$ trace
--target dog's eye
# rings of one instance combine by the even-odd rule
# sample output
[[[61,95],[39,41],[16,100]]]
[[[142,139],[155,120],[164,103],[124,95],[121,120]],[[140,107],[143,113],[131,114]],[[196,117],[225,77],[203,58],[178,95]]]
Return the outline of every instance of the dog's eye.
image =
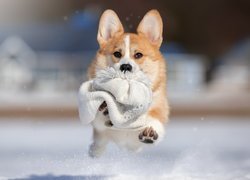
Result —
[[[121,58],[122,56],[123,55],[119,52],[117,51],[112,54],[117,58]]]
[[[144,56],[143,55],[143,54],[138,52],[138,54],[137,52],[134,56],[135,59],[139,59]]]

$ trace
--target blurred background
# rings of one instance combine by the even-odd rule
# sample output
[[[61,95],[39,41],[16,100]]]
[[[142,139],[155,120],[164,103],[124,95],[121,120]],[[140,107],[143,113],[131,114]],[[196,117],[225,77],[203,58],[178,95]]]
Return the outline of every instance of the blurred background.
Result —
[[[77,107],[77,93],[80,86],[86,79],[86,69],[95,55],[98,45],[96,39],[99,17],[105,9],[112,9],[117,13],[127,32],[135,32],[138,24],[146,12],[151,9],[157,9],[163,18],[164,28],[164,39],[161,50],[165,57],[168,65],[168,93],[171,109],[169,128],[174,138],[176,134],[181,134],[187,122],[193,133],[214,123],[207,135],[213,134],[213,130],[220,127],[229,127],[223,137],[232,139],[238,136],[230,145],[235,148],[233,142],[239,143],[233,153],[243,155],[241,160],[249,156],[248,150],[250,150],[248,143],[238,142],[243,137],[250,137],[248,131],[250,124],[250,0],[205,0],[201,1],[193,0],[186,1],[172,0],[151,1],[147,0],[128,1],[105,0],[101,1],[93,0],[45,0],[41,1],[29,0],[0,0],[0,141],[0,176],[13,177],[14,175],[21,176],[18,170],[27,156],[20,154],[24,153],[28,155],[40,152],[51,154],[56,148],[58,152],[56,141],[61,140],[60,152],[67,149],[67,144],[71,142],[72,151],[81,153],[81,147],[87,146],[90,142],[90,132],[86,141],[81,141],[80,137],[72,135],[72,139],[62,138],[64,133],[74,134],[76,128],[82,127],[79,122]],[[42,141],[42,145],[36,144],[33,135]],[[243,168],[250,170],[250,159]],[[16,156],[25,158],[16,164]],[[89,130],[85,131],[76,131],[83,136]],[[25,174],[36,174],[36,170],[30,171]],[[47,128],[55,127],[58,131],[51,131]],[[234,127],[243,134],[235,134]],[[192,138],[188,138],[186,142],[194,142]],[[24,144],[20,142],[18,137],[24,140]],[[172,148],[180,148],[170,143]],[[67,126],[74,126],[67,131]],[[218,134],[215,138],[221,135],[219,130]],[[189,137],[189,132],[184,137]],[[203,124],[197,126],[197,122]],[[79,141],[73,141],[76,137]],[[48,172],[44,170],[41,174]],[[51,148],[46,149],[50,144]],[[54,137],[54,141],[49,138]],[[179,135],[180,139],[184,138]],[[237,157],[233,155],[229,157]]]
[[[77,116],[76,101],[76,93],[80,85],[86,78],[86,69],[95,55],[98,45],[96,39],[99,18],[104,9],[111,8],[117,12],[126,30],[134,33],[141,19],[148,10],[155,8],[159,10],[163,18],[164,26],[164,40],[161,48],[168,64],[168,90],[173,116],[177,115],[198,114],[204,116],[208,114],[233,115],[250,115],[249,95],[250,89],[250,10],[250,4],[247,0],[233,1],[204,1],[200,2],[192,0],[187,2],[175,1],[163,1],[155,2],[141,0],[121,2],[113,1],[74,1],[60,0],[39,2],[31,0],[0,0],[0,95],[0,116],[46,116],[50,115],[59,116]]]

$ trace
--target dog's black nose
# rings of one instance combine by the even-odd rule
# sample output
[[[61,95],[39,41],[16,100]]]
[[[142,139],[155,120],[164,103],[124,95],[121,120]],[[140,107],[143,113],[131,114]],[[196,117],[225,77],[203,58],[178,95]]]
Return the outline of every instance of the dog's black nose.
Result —
[[[127,71],[131,72],[132,70],[132,66],[129,64],[123,64],[120,66],[120,70],[123,72],[124,70],[124,73]]]

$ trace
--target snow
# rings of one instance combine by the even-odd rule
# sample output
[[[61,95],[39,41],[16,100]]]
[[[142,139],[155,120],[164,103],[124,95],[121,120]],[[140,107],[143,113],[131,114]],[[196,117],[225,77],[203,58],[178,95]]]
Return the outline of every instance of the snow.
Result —
[[[32,179],[142,179],[246,179],[250,179],[250,145],[248,137],[250,137],[250,122],[248,118],[237,118],[197,117],[195,118],[176,118],[172,119],[166,128],[166,136],[162,143],[157,146],[151,146],[142,152],[136,154],[122,150],[111,144],[109,145],[106,153],[100,159],[93,159],[87,156],[87,152],[88,146],[91,141],[91,127],[85,127],[80,124],[79,120],[69,119],[52,119],[52,121],[41,119],[37,120],[25,119],[0,119],[0,179],[17,178]]]

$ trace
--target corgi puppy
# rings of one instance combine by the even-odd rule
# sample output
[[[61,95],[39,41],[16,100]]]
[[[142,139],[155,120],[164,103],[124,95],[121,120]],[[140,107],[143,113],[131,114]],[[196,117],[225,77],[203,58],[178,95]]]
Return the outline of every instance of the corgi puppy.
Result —
[[[120,70],[125,72],[128,71],[133,72],[133,69],[140,69],[147,75],[151,82],[151,87],[153,94],[153,101],[145,116],[149,121],[148,125],[144,129],[138,130],[116,130],[108,128],[105,123],[108,118],[108,110],[105,102],[99,107],[99,111],[95,119],[92,123],[93,127],[93,142],[90,147],[89,154],[92,157],[98,157],[103,153],[108,142],[112,141],[121,147],[125,147],[130,150],[135,151],[140,151],[145,146],[149,144],[155,144],[161,140],[164,134],[164,123],[168,122],[169,107],[166,95],[166,69],[165,60],[159,49],[162,42],[163,23],[160,15],[157,10],[152,10],[147,13],[140,22],[136,33],[125,33],[122,25],[116,13],[111,10],[106,10],[102,15],[99,23],[99,27],[97,37],[100,49],[98,51],[95,58],[88,69],[88,78],[91,79],[95,78],[96,73],[98,70],[116,65],[120,66]]]

